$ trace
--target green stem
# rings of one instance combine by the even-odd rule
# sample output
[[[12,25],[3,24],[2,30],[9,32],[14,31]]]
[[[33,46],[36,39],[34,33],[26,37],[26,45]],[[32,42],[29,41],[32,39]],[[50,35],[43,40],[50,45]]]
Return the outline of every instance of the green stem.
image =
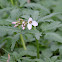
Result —
[[[13,0],[11,0],[12,5],[14,5]]]
[[[20,36],[22,43],[24,50],[28,49],[26,48],[24,40],[22,34],[20,34]]]
[[[37,57],[39,60],[39,44],[37,39],[36,38],[37,50]]]

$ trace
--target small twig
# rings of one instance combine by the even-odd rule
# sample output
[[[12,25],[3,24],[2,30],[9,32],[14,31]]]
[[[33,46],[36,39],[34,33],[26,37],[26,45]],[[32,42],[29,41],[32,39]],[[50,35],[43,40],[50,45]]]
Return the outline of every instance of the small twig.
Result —
[[[30,0],[27,0],[27,3],[30,3]]]
[[[8,58],[7,62],[9,62],[10,58],[10,55],[8,53]]]

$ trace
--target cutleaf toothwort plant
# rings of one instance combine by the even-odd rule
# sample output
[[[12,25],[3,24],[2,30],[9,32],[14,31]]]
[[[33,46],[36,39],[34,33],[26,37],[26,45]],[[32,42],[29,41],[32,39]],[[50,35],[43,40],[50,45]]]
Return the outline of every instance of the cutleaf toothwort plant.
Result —
[[[36,21],[32,21],[34,20],[30,17],[28,20],[28,22],[24,21],[23,19],[19,19],[19,21],[15,22],[13,22],[11,23],[16,25],[14,27],[20,26],[20,24],[23,30],[24,30],[27,25],[27,27],[30,31],[32,28],[32,24],[34,26],[38,26],[38,23]]]
[[[34,20],[30,17],[28,20],[28,22],[24,21],[24,20],[19,18],[19,21],[15,22],[12,22],[12,24],[15,24],[14,27],[19,27],[20,29],[20,25],[24,31],[25,27],[26,28],[27,25],[28,30],[31,30],[33,25],[34,27],[38,26],[38,23],[36,21],[32,21]],[[25,44],[22,34],[20,34],[20,36],[23,46],[25,50],[27,49],[25,45]],[[37,58],[39,58],[39,44],[37,39],[36,38],[37,50]]]

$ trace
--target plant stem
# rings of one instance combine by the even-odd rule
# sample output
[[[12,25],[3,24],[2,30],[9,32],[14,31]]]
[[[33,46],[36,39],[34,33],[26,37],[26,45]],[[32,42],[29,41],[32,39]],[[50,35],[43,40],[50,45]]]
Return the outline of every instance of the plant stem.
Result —
[[[37,57],[39,60],[39,44],[37,39],[36,38],[37,50]]]
[[[14,5],[13,0],[11,0],[12,5]]]
[[[20,34],[20,39],[21,39],[24,50],[28,49],[26,48],[24,40],[22,34]]]
[[[27,0],[27,3],[30,3],[30,0]]]

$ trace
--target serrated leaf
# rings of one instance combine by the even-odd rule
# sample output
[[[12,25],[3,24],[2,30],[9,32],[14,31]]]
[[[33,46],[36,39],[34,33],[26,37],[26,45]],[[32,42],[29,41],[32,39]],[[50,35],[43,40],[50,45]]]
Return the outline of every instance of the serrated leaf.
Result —
[[[1,45],[0,43],[0,48],[2,48],[7,41],[3,42]]]
[[[28,55],[33,56],[37,56],[37,53],[33,51],[27,50],[25,51],[21,51],[20,54],[21,56]],[[28,51],[29,51],[29,52],[28,53]]]
[[[36,30],[33,30],[27,31],[32,34],[36,37],[37,41],[38,40],[41,38],[39,37],[43,35],[41,35],[42,33],[35,29]]]
[[[35,40],[35,38],[33,38],[32,34],[26,34],[23,36],[27,36],[25,38],[26,42],[31,42]]]
[[[2,37],[7,34],[11,35],[15,32],[18,32],[16,33],[20,32],[20,30],[16,28],[12,27],[4,26],[0,26],[0,32],[1,30],[0,34],[2,34],[0,36]]]
[[[55,51],[60,47],[58,45],[51,45],[51,51]]]
[[[48,12],[49,14],[50,12],[48,9],[41,5],[39,4],[31,3],[29,4],[25,4],[26,7],[29,7],[37,9],[41,9]]]
[[[39,11],[34,11],[32,15],[33,20],[37,20],[39,16]]]
[[[45,57],[51,57],[52,55],[52,51],[50,49],[46,49],[42,51],[42,55]]]
[[[50,58],[52,59],[51,60],[55,62],[57,60],[58,56],[54,56]]]
[[[10,17],[11,19],[16,20],[18,17],[19,19],[20,13],[20,9],[18,9],[14,8],[10,13]]]
[[[60,46],[59,49],[60,55],[62,55],[62,46]]]
[[[44,62],[42,59],[34,59],[33,61]]]
[[[56,21],[57,22],[53,22],[49,24],[50,23],[43,23],[40,28],[44,31],[51,30],[55,30],[57,28],[61,27],[62,25],[60,22]]]
[[[56,41],[62,43],[62,36],[59,35],[59,34],[52,32],[48,32],[50,33],[46,33],[46,36],[45,34],[44,38],[49,40],[52,41]]]
[[[55,21],[51,19],[47,19],[45,20],[41,20],[41,22],[51,22]]]
[[[61,14],[61,12],[57,12],[59,13],[52,13],[44,17],[39,19],[38,22],[42,22],[40,21],[43,20],[53,17],[52,16],[58,15],[56,14]]]
[[[22,6],[28,1],[26,0],[20,0],[22,1],[19,0],[20,6],[20,7],[24,7]]]
[[[14,48],[17,40],[19,39],[19,34],[17,34],[13,36],[12,39],[11,51],[13,51]]]

